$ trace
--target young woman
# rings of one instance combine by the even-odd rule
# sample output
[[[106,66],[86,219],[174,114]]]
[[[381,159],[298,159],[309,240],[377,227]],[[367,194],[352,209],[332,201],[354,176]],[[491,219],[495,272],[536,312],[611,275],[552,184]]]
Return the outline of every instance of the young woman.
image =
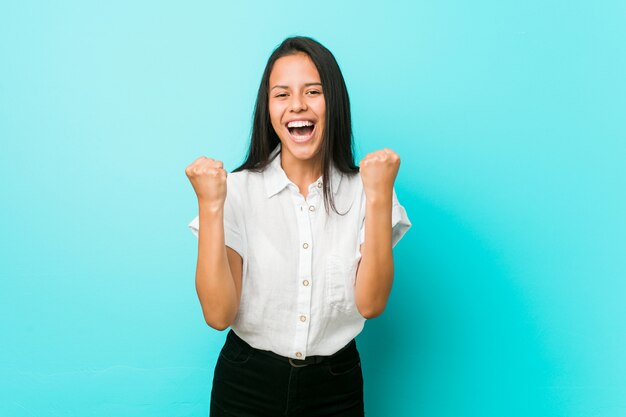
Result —
[[[365,320],[382,314],[390,292],[394,273],[392,249],[411,225],[403,207],[399,204],[393,186],[401,161],[396,153],[387,148],[366,155],[358,168],[354,163],[349,101],[345,83],[335,58],[328,49],[309,37],[291,37],[282,42],[269,58],[258,91],[250,147],[245,163],[228,175],[221,161],[201,156],[185,169],[196,193],[200,214],[188,225],[199,239],[196,278],[196,288],[207,325],[220,330],[231,327],[216,365],[211,396],[211,416],[261,417],[294,416],[364,416],[363,382],[359,355],[354,339],[363,329]]]

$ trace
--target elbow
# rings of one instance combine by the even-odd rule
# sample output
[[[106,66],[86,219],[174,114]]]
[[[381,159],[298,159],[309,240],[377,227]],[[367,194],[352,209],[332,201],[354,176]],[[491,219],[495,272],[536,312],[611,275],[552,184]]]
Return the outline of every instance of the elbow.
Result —
[[[379,291],[372,292],[358,291],[355,294],[355,302],[357,310],[362,317],[366,319],[372,319],[381,315],[385,310],[387,304],[389,293],[388,291]]]
[[[370,265],[369,269],[362,269],[357,275],[355,289],[355,303],[358,311],[361,316],[366,319],[372,319],[381,315],[385,310],[390,293],[393,280],[393,265],[388,269],[373,269]]]
[[[215,315],[204,314],[204,319],[207,325],[212,328],[216,330],[221,331],[226,330],[231,324],[233,320],[230,320],[225,317],[219,317]]]
[[[379,316],[385,311],[386,303],[376,305],[374,304],[361,305],[357,304],[357,309],[360,315],[364,318],[369,320],[375,318]]]
[[[231,324],[226,321],[222,320],[217,320],[205,317],[205,321],[209,327],[219,331],[222,331],[228,328]]]

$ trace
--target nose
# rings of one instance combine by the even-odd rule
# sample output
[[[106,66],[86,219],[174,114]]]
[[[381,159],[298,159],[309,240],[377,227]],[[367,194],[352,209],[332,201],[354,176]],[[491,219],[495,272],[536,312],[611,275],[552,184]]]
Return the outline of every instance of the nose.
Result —
[[[294,94],[293,96],[292,94],[291,107],[291,111],[296,112],[306,110],[307,106],[305,100],[301,99],[303,98],[296,94]]]

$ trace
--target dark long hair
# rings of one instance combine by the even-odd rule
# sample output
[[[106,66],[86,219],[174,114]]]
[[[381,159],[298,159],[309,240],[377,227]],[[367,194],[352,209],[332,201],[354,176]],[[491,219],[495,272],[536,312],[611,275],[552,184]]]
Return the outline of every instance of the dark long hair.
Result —
[[[269,79],[274,63],[281,57],[304,53],[312,60],[320,75],[325,103],[325,123],[322,142],[320,151],[322,155],[323,194],[326,211],[331,207],[337,213],[329,179],[331,164],[334,164],[337,170],[345,174],[356,174],[360,168],[354,164],[352,128],[349,99],[345,82],[337,62],[330,51],[312,38],[299,36],[285,39],[273,52],[269,58],[262,77],[255,106],[250,146],[245,162],[233,172],[246,169],[258,172],[262,171],[270,162],[269,157],[272,150],[279,144],[280,140],[271,123],[269,111]]]

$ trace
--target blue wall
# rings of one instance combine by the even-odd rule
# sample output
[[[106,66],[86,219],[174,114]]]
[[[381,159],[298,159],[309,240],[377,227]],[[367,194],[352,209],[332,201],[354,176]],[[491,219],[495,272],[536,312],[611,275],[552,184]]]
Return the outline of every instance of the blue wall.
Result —
[[[368,415],[376,417],[626,416],[626,34],[624,1],[493,1],[469,2],[360,2],[176,2],[54,2],[8,1],[0,3],[0,279],[0,416],[207,416],[212,368],[225,335],[205,326],[194,288],[196,241],[186,225],[196,213],[196,201],[183,169],[201,153],[221,159],[233,170],[245,153],[256,89],[268,54],[286,35],[311,35],[332,49],[342,67],[351,96],[359,155],[387,146],[399,153],[403,161],[395,188],[414,225],[395,250],[396,280],[387,313],[368,323],[358,341],[363,357]]]

